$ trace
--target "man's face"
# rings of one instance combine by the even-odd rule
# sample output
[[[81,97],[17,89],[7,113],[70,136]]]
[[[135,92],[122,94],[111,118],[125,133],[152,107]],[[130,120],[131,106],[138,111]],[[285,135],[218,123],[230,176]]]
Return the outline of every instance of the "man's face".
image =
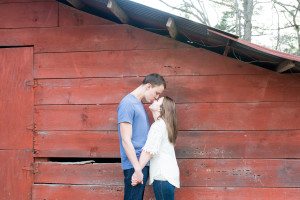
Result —
[[[153,86],[153,88],[151,84],[148,84],[147,86],[147,90],[145,94],[145,100],[150,103],[151,103],[155,100],[159,98],[159,96],[164,90],[164,85],[157,86]]]

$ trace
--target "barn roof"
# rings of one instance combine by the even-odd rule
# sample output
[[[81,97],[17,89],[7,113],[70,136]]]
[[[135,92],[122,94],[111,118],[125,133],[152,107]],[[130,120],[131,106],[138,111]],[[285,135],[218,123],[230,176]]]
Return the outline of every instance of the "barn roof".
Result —
[[[262,67],[275,71],[288,73],[291,72],[300,72],[300,57],[288,54],[274,50],[251,43],[241,39],[236,35],[199,23],[159,10],[127,0],[61,0],[62,3],[70,4],[80,10],[120,23],[127,23],[133,26],[152,32],[176,39],[176,40],[187,43],[196,47],[207,49],[214,52]]]

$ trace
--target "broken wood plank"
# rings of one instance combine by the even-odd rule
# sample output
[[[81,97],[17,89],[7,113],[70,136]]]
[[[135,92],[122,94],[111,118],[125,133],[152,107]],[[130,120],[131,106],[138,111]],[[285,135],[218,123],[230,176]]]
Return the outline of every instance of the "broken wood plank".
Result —
[[[180,171],[181,186],[214,187],[262,187],[299,187],[300,171],[300,160],[284,159],[199,159],[178,159],[178,163]],[[122,186],[124,183],[124,176],[120,163],[100,163],[80,165],[78,164],[69,164],[56,162],[40,163],[35,163],[38,171],[35,175],[35,183],[73,184],[105,185]]]

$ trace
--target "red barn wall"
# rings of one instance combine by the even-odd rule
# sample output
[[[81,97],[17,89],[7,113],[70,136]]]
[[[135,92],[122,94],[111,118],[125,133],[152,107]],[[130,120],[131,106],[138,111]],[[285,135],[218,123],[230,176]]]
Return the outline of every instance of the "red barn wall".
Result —
[[[177,103],[180,130],[176,151],[181,174],[181,188],[175,191],[177,199],[228,199],[232,200],[249,199],[298,199],[300,194],[300,74],[280,74],[202,49],[193,47],[128,25],[114,23],[101,18],[84,13],[55,1],[0,0],[0,13],[5,13],[6,18],[0,18],[0,46],[7,47],[33,46],[33,74],[34,84],[30,85],[34,93],[34,119],[35,127],[32,139],[34,163],[32,186],[32,199],[123,199],[123,176],[120,163],[101,163],[101,158],[120,158],[117,128],[117,106],[122,98],[138,86],[146,75],[153,72],[163,75],[167,82],[167,91],[163,94],[173,97]],[[58,158],[62,161],[72,157],[75,161],[96,159],[97,163],[63,162],[52,162],[51,158]],[[150,186],[146,188],[145,199],[155,198]]]

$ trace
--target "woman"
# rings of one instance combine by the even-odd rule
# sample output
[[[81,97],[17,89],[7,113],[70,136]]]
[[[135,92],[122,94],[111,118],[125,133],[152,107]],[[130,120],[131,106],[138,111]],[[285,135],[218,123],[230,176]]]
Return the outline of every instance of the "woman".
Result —
[[[151,126],[148,135],[147,140],[140,157],[139,162],[141,168],[145,168],[144,167],[150,159],[150,178],[149,182],[150,186],[153,182],[153,188],[155,196],[157,200],[164,199],[170,200],[174,198],[175,187],[180,188],[179,175],[179,169],[177,163],[175,154],[174,147],[178,132],[177,127],[177,113],[175,103],[170,97],[166,96],[154,101],[149,107],[152,112],[155,122]],[[133,173],[132,180],[132,185],[136,185],[137,183],[133,176],[135,176]]]

